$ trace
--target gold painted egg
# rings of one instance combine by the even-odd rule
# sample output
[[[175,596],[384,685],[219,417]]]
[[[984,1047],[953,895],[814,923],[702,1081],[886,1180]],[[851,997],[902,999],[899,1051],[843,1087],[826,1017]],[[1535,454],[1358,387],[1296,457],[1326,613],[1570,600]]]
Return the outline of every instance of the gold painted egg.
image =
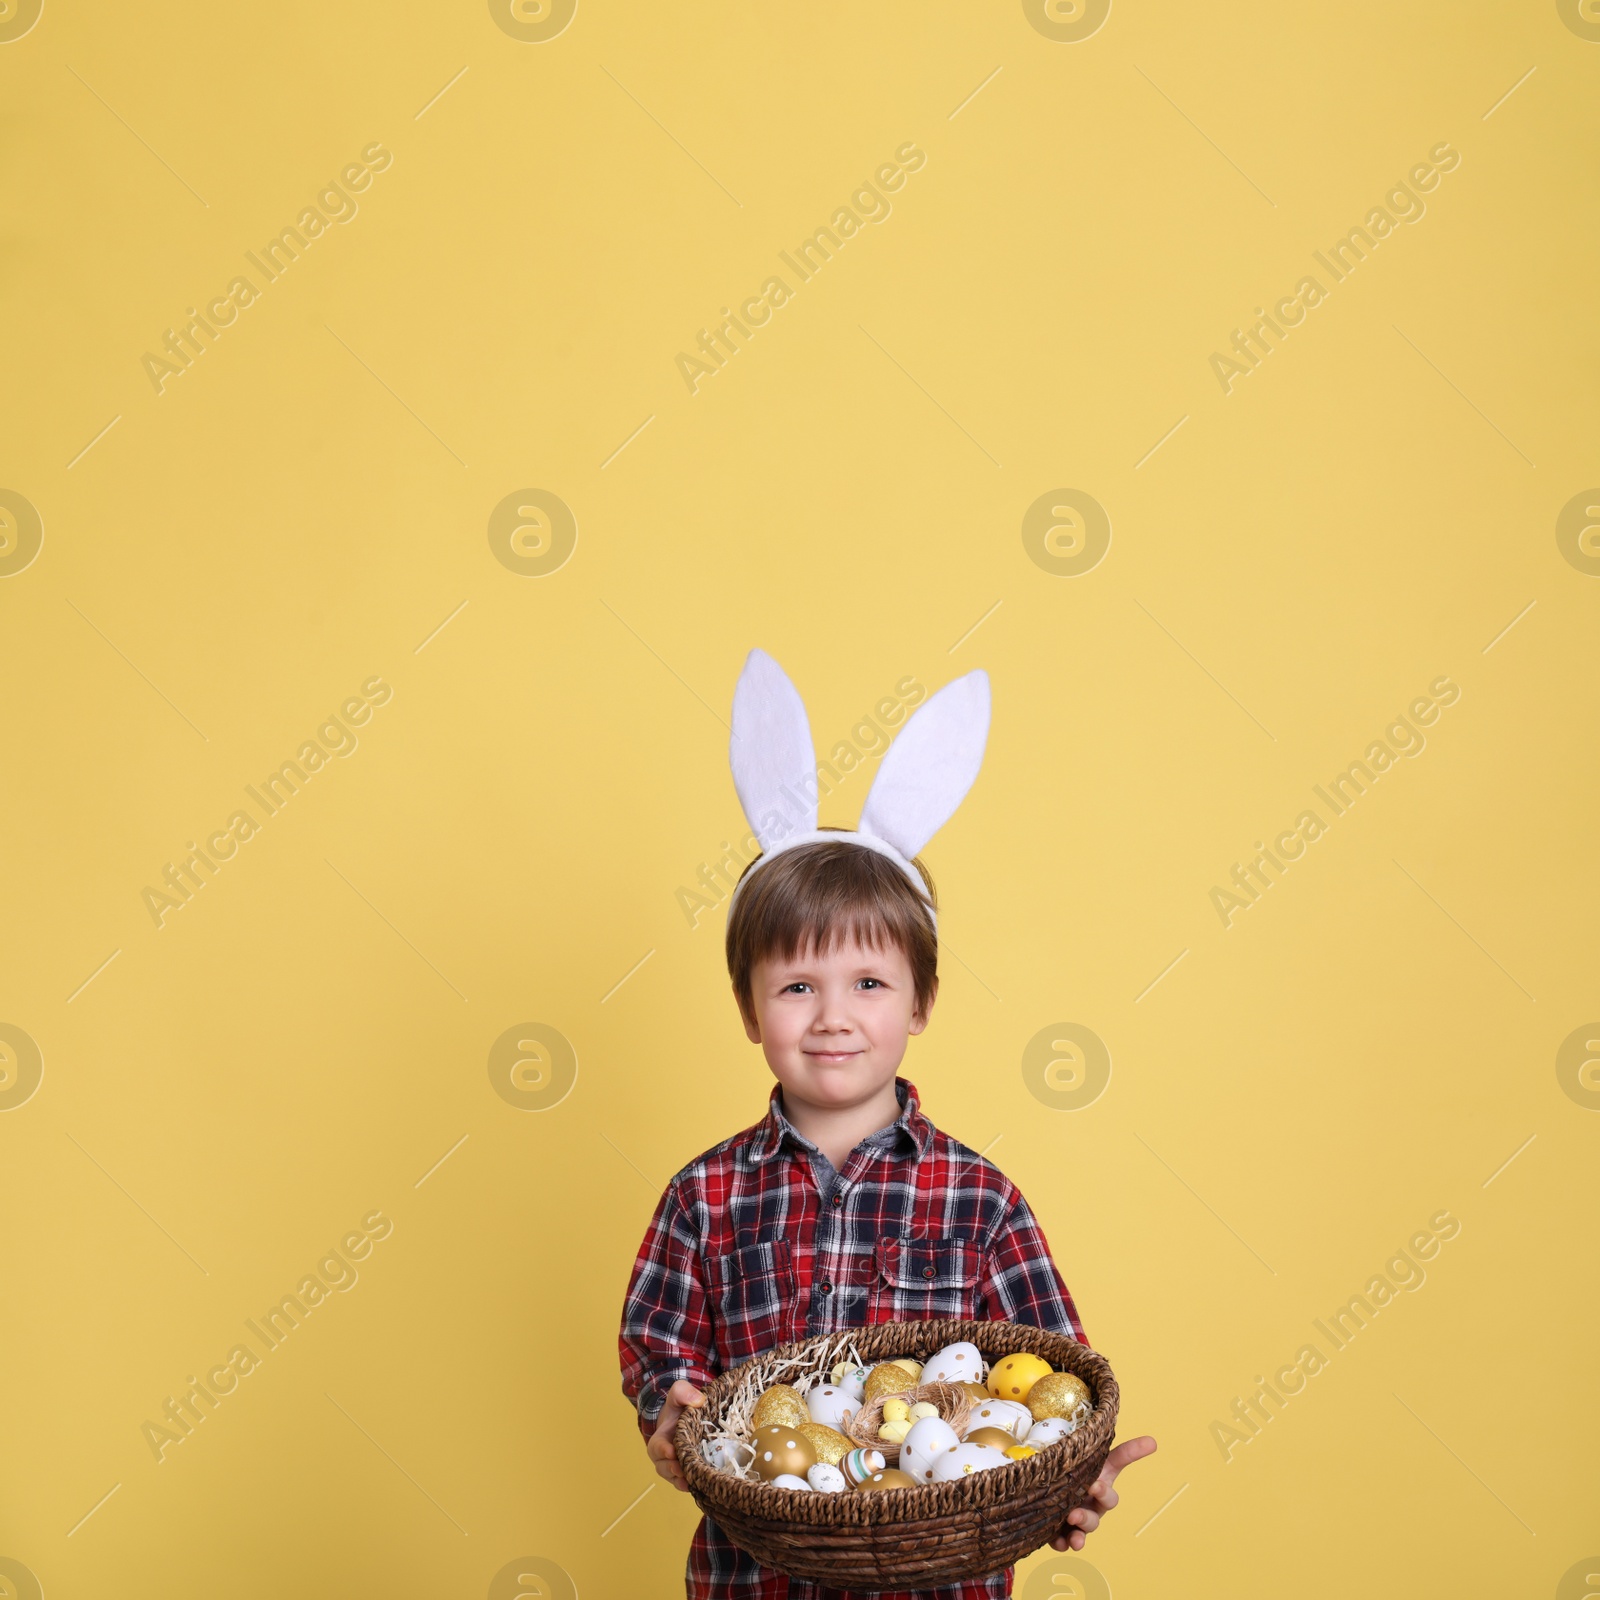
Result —
[[[856,1486],[858,1492],[876,1492],[902,1488],[916,1487],[914,1480],[906,1473],[896,1468],[886,1468],[873,1474]]]
[[[992,1367],[987,1379],[988,1393],[996,1398],[1018,1401],[1025,1401],[1030,1390],[1037,1380],[1052,1371],[1049,1363],[1039,1356],[1028,1353],[1018,1353],[1004,1357]]]
[[[1014,1435],[1005,1429],[994,1426],[980,1426],[968,1432],[962,1442],[984,1444],[1005,1451],[1017,1445],[1017,1441]]]
[[[810,1412],[803,1397],[791,1386],[779,1383],[771,1386],[758,1397],[752,1413],[752,1426],[758,1429],[771,1424],[784,1424],[792,1428],[797,1428],[811,1420]]]
[[[892,1361],[872,1367],[865,1382],[864,1404],[869,1406],[885,1395],[906,1391],[915,1386],[916,1380],[907,1372],[906,1368]]]
[[[821,1423],[807,1422],[801,1424],[797,1430],[812,1446],[817,1462],[836,1466],[852,1447],[851,1441],[838,1431]]]
[[[813,1447],[799,1429],[782,1424],[770,1424],[756,1429],[751,1441],[755,1453],[752,1465],[761,1478],[768,1481],[785,1474],[792,1474],[803,1479],[810,1467],[816,1464],[817,1458]]]
[[[894,1358],[893,1364],[903,1367],[911,1376],[915,1382],[920,1382],[924,1365],[910,1358]]]
[[[1038,1378],[1028,1390],[1025,1402],[1035,1420],[1051,1417],[1060,1417],[1068,1420],[1092,1409],[1092,1398],[1086,1384],[1074,1374],[1063,1372],[1050,1372]]]
[[[977,1381],[962,1381],[959,1386],[964,1389],[971,1400],[980,1403],[992,1398],[984,1384]]]

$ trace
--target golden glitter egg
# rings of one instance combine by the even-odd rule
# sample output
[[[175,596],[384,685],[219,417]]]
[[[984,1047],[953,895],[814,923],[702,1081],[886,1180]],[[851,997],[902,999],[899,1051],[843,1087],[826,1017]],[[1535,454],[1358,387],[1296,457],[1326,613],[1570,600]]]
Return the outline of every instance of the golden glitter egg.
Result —
[[[1022,1460],[1037,1454],[1036,1450],[1026,1445],[1016,1445],[1005,1449],[1003,1453],[1014,1460]]]
[[[1074,1374],[1063,1372],[1050,1372],[1038,1378],[1027,1391],[1026,1403],[1035,1421],[1050,1416],[1069,1420],[1092,1409],[1092,1398],[1086,1384]]]
[[[851,1441],[838,1431],[821,1423],[809,1422],[801,1424],[796,1431],[811,1444],[817,1462],[836,1466],[852,1447]]]
[[[752,1426],[758,1429],[771,1424],[783,1424],[795,1429],[812,1420],[809,1409],[803,1397],[791,1386],[779,1383],[771,1386],[758,1397],[752,1413]]]
[[[857,1492],[874,1492],[916,1487],[914,1480],[906,1473],[896,1468],[886,1468],[873,1474],[857,1485]]]
[[[892,1364],[902,1367],[910,1374],[914,1382],[920,1382],[923,1370],[923,1365],[911,1358],[894,1358]]]
[[[1004,1451],[1009,1449],[1017,1444],[1016,1437],[1005,1429],[993,1426],[978,1426],[965,1434],[963,1442],[985,1444]]]
[[[886,1362],[874,1366],[867,1375],[864,1393],[864,1404],[869,1406],[884,1396],[907,1391],[916,1385],[916,1379],[909,1374],[906,1368],[895,1362]]]
[[[756,1429],[750,1443],[755,1453],[752,1465],[761,1478],[769,1481],[781,1475],[790,1474],[803,1478],[811,1466],[816,1464],[816,1455],[812,1445],[798,1429],[782,1424],[769,1424]]]
[[[995,1398],[1018,1401],[1024,1401],[1036,1380],[1053,1371],[1049,1363],[1039,1356],[1028,1353],[1018,1353],[1003,1357],[991,1369],[987,1379],[988,1393]]]

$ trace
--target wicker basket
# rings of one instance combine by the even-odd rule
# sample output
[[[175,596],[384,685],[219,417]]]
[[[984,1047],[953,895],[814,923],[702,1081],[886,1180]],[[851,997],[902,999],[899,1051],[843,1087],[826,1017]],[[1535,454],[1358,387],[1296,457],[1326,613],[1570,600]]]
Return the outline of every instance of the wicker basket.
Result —
[[[1031,1352],[1084,1380],[1095,1403],[1092,1413],[1069,1437],[1027,1459],[944,1484],[923,1485],[886,1494],[798,1492],[738,1478],[712,1468],[699,1448],[719,1427],[734,1394],[767,1388],[776,1369],[792,1376],[794,1358],[838,1344],[840,1332],[777,1347],[711,1380],[702,1405],[685,1408],[673,1435],[679,1462],[694,1500],[730,1541],[766,1567],[848,1590],[915,1590],[986,1576],[1009,1567],[1059,1534],[1070,1511],[1083,1503],[1108,1454],[1115,1431],[1119,1395],[1112,1369],[1102,1356],[1068,1337],[1023,1324],[995,1321],[944,1320],[874,1324],[845,1331],[866,1363],[903,1356],[924,1360],[953,1341],[971,1341],[991,1363],[1010,1352]]]

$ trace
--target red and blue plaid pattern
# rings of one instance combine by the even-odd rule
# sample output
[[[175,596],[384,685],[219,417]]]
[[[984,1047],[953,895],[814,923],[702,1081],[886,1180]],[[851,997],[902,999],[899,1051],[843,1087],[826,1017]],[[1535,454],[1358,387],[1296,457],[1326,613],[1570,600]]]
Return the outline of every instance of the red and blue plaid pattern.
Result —
[[[1053,1261],[1044,1234],[1019,1189],[990,1162],[940,1131],[921,1113],[915,1085],[897,1077],[900,1119],[858,1145],[831,1180],[828,1167],[782,1113],[781,1086],[774,1086],[765,1118],[701,1155],[674,1176],[657,1205],[632,1270],[619,1336],[623,1392],[635,1405],[641,1435],[649,1438],[668,1390],[679,1377],[703,1387],[712,1376],[778,1344],[875,1322],[956,1318],[1018,1321],[1087,1341],[1073,1300]],[[703,1516],[690,1550],[686,1574],[688,1600],[856,1600],[851,1594],[764,1568],[726,1540],[712,1520]],[[1012,1594],[1012,1568],[988,1578],[909,1594],[873,1590],[874,1600],[983,1600]]]

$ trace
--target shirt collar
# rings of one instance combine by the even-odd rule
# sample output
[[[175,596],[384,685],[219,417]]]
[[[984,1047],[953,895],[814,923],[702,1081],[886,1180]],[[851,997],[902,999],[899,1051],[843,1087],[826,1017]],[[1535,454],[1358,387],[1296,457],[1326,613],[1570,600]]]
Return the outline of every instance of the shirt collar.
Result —
[[[895,1122],[871,1135],[865,1141],[921,1159],[931,1146],[934,1132],[931,1122],[920,1112],[920,1100],[914,1084],[898,1075],[893,1082],[901,1110]],[[769,1160],[787,1143],[793,1148],[807,1150],[814,1148],[794,1126],[781,1109],[781,1084],[775,1084],[770,1094],[768,1114],[756,1125],[747,1149],[747,1161],[753,1165]]]

